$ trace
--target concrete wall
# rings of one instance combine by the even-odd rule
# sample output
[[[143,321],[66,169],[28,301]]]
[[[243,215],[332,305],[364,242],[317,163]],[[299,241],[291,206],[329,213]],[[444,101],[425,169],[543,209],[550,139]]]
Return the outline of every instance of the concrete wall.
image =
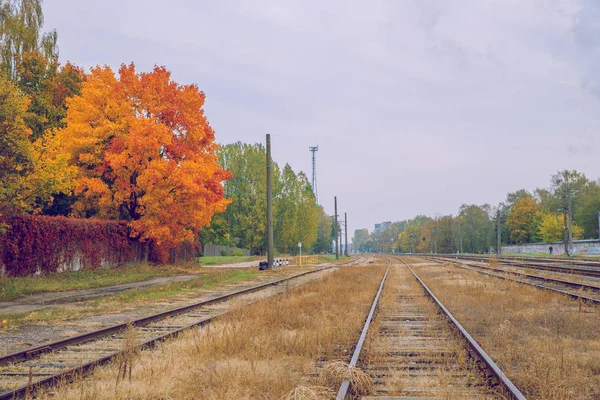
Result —
[[[518,245],[506,245],[502,247],[502,254],[550,254],[549,248],[552,247],[552,254],[564,255],[564,242],[557,242],[555,243],[537,243]],[[573,241],[573,253],[580,255],[600,255],[600,240],[596,239],[597,240],[587,240]]]

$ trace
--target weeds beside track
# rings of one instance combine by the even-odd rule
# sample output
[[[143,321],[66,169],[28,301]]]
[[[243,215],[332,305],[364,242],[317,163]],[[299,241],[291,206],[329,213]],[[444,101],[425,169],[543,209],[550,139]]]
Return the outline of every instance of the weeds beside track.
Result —
[[[189,330],[179,338],[162,344],[154,350],[131,355],[132,362],[115,362],[99,368],[90,376],[55,388],[53,397],[42,393],[40,398],[83,399],[102,399],[125,398],[148,399],[155,398],[254,399],[258,398],[279,399],[291,390],[303,384],[303,378],[312,370],[316,360],[344,358],[352,349],[352,344],[362,325],[369,301],[372,297],[383,271],[380,265],[340,269],[319,279],[286,291],[280,295],[228,313],[205,327]]]
[[[486,266],[460,261],[450,262],[449,265],[460,268],[469,269],[486,275],[509,280],[522,284],[529,285],[541,289],[546,290],[564,295],[593,304],[600,304],[600,286],[550,277],[530,274],[522,272]],[[435,261],[447,260],[443,258],[431,258]]]
[[[573,300],[565,296],[559,296],[547,290],[540,290],[529,285],[518,284],[510,280],[503,280],[466,269],[453,268],[420,259],[411,259],[411,265],[444,303],[470,332],[524,394],[530,399],[558,400],[575,399],[600,399],[600,345],[600,313],[598,307]]]
[[[356,390],[351,394],[355,397],[363,395],[374,394],[373,400],[379,396],[403,396],[407,398],[419,397],[484,399],[495,398],[525,399],[520,392],[444,306],[411,268],[401,259],[397,259],[405,265],[397,265],[391,268],[376,321],[370,334],[366,350],[360,363],[373,380],[372,394]],[[337,396],[338,400],[344,399],[348,390],[343,384]],[[358,344],[352,360],[358,359],[361,348]],[[364,328],[367,329],[370,322],[368,318]],[[372,305],[374,309],[377,297]]]
[[[121,324],[7,355],[0,357],[0,399],[8,399],[25,395],[40,387],[46,387],[88,372],[97,366],[122,356],[124,352],[123,345],[127,338],[126,331],[136,329],[139,340],[138,347],[149,347],[161,341],[178,335],[189,328],[207,324],[219,313],[218,305],[226,301],[241,295],[255,292],[321,271],[332,267],[325,267],[318,269],[304,272],[296,275],[257,286],[247,287],[241,290],[209,300],[182,307],[139,319],[126,324]],[[355,258],[347,263],[357,262]],[[210,305],[214,309],[206,309]]]

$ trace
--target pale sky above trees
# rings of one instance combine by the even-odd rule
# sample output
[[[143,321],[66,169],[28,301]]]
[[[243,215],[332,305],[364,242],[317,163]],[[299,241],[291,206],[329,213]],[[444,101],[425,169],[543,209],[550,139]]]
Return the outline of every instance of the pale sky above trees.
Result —
[[[600,3],[590,0],[326,1],[178,1],[139,0],[90,2],[71,0],[44,1],[45,29],[57,29],[61,60],[87,67],[105,63],[116,69],[122,63],[135,62],[138,71],[149,71],[156,64],[166,66],[180,84],[195,83],[207,94],[206,112],[220,142],[264,142],[264,133],[272,133],[274,160],[310,174],[309,146],[317,145],[319,200],[333,214],[333,196],[337,194],[340,212],[348,212],[350,231],[385,220],[402,220],[418,214],[456,214],[461,203],[499,203],[509,191],[550,186],[550,176],[560,169],[576,169],[592,179],[599,178],[600,128]]]

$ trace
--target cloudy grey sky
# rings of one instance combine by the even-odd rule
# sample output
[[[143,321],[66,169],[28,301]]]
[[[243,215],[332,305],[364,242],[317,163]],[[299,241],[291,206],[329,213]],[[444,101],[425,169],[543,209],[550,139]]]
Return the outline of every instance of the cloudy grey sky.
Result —
[[[337,194],[340,212],[348,212],[350,230],[366,226],[372,231],[374,222],[410,218],[417,214],[455,213],[462,203],[499,203],[508,191],[548,186],[550,175],[560,169],[578,169],[594,180],[600,176],[600,2],[593,0],[404,0],[391,1],[175,0],[105,0],[97,2],[74,0],[47,0],[44,5],[45,27],[58,29],[61,59],[86,67],[104,63],[116,68],[122,63],[134,62],[139,70],[150,70],[155,64],[167,66],[179,83],[196,83],[207,95],[206,112],[220,142],[264,142],[264,133],[272,133],[274,160],[310,174],[310,145],[319,145],[317,156],[319,200],[333,213],[333,196]]]

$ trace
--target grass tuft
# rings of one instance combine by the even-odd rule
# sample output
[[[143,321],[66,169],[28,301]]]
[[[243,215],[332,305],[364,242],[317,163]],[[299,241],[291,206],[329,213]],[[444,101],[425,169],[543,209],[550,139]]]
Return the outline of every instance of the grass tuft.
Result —
[[[281,398],[281,400],[327,400],[334,399],[335,395],[334,391],[327,387],[323,386],[298,386]]]
[[[350,388],[352,396],[360,396],[373,394],[374,390],[373,381],[369,375],[359,368],[351,366],[341,361],[334,361],[325,365],[321,373],[320,379],[323,385],[331,387],[339,386],[342,381],[347,380],[350,382]]]

